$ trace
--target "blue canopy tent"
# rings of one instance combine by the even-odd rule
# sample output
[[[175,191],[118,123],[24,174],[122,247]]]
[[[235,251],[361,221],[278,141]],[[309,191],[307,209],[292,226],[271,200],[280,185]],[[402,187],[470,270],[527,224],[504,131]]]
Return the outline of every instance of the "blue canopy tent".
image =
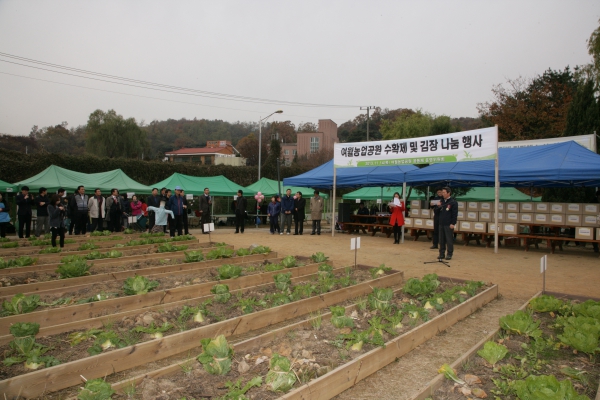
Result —
[[[520,148],[499,148],[499,177],[500,185],[506,187],[569,187],[600,186],[600,156],[573,141],[560,143]],[[447,185],[452,187],[469,186],[479,187],[494,186],[494,160],[484,160],[480,161],[434,164],[419,170],[410,171],[406,175],[406,181],[412,185],[427,185],[434,186]]]
[[[338,168],[336,172],[336,187],[343,188],[356,188],[370,186],[386,186],[402,184],[404,181],[405,173],[419,169],[412,165],[400,165],[398,166],[375,167],[353,168]],[[303,174],[293,177],[283,179],[284,186],[302,186],[321,189],[333,189],[333,160],[332,160],[320,166]]]

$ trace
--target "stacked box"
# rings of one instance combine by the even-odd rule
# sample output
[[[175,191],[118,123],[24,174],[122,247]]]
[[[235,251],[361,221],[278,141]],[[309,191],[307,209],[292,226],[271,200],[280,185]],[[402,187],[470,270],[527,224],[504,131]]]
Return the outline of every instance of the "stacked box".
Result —
[[[498,212],[498,222],[505,222],[505,213],[503,212]],[[494,222],[495,218],[495,214],[493,211],[491,214],[491,221]]]
[[[566,214],[567,210],[567,204],[565,203],[550,203],[550,213],[559,214]]]
[[[498,233],[503,233],[503,223],[498,223],[498,224],[491,222],[487,224],[488,228],[488,233],[495,233],[496,225],[498,226]]]
[[[567,214],[566,217],[565,225],[568,226],[572,226],[576,227],[582,225],[582,216],[579,214]]]
[[[420,213],[421,209],[417,208],[413,209],[414,208],[411,208],[410,213],[410,217],[416,218],[420,217]]]
[[[520,213],[519,216],[519,222],[522,223],[529,224],[534,222],[534,214],[532,213]]]
[[[600,204],[584,204],[583,207],[582,214],[587,215],[596,215],[600,214]]]
[[[502,226],[503,234],[515,234],[519,233],[519,229],[518,224],[514,223],[503,223]]]
[[[467,211],[466,214],[465,220],[470,221],[478,221],[479,217],[479,213],[475,211]]]
[[[582,214],[583,210],[583,204],[577,203],[568,203],[567,206],[566,213],[569,214]]]
[[[503,211],[510,213],[516,213],[520,212],[520,207],[518,202],[506,202],[505,205],[505,210]]]
[[[505,211],[505,203],[503,202],[499,202],[498,212],[499,211]]]
[[[487,225],[489,225],[485,222],[475,222],[473,225],[473,231],[479,233],[486,233],[487,231]]]
[[[534,203],[530,202],[522,202],[521,204],[520,202],[520,207],[519,212],[524,213],[533,213],[534,211]]]
[[[483,202],[479,203],[479,211],[493,211],[494,209],[494,202]]]
[[[566,214],[549,214],[550,222],[551,225],[564,226],[566,223]]]
[[[492,221],[494,213],[493,212],[485,211],[480,211],[479,214],[479,221],[485,222],[489,222]]]
[[[479,203],[477,202],[468,202],[467,205],[467,211],[479,211]]]
[[[540,213],[545,214],[550,213],[550,203],[542,202],[538,202],[540,203],[535,203],[534,212],[536,213]]]
[[[465,211],[467,207],[465,201],[457,201],[458,206],[458,210],[462,210]]]
[[[595,227],[600,226],[598,222],[598,215],[582,215],[582,223],[581,225],[585,227]]]
[[[465,215],[465,211],[459,210],[457,214],[457,220],[464,220],[466,216]]]
[[[433,214],[431,210],[429,209],[421,209],[420,217],[423,218],[432,218]]]
[[[434,220],[430,219],[426,219],[425,222],[425,227],[430,229],[434,229]]]
[[[413,221],[413,227],[416,228],[423,228],[425,227],[425,223],[423,219],[419,218],[414,218]]]
[[[539,224],[544,225],[550,224],[550,215],[552,214],[540,213],[535,213],[533,217],[533,221],[535,224]]]
[[[575,239],[586,239],[593,240],[595,231],[593,228],[587,227],[576,227],[575,235]]]
[[[513,223],[518,223],[520,218],[519,217],[519,213],[517,212],[507,212],[504,219],[504,222]]]
[[[413,218],[408,217],[404,219],[405,223],[404,226],[407,227],[413,227]]]
[[[411,210],[414,209],[419,209],[423,208],[422,205],[422,201],[420,200],[411,200],[410,203]]]
[[[462,232],[472,232],[473,230],[474,222],[470,221],[460,221],[459,226],[459,230]]]

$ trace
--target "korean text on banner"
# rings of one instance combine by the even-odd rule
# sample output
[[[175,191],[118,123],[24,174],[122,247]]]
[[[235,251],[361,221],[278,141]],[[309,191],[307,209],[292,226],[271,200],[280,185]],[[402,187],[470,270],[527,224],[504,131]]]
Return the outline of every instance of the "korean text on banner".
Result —
[[[495,159],[497,155],[497,137],[495,127],[426,137],[367,142],[345,143],[334,143],[334,164],[336,168],[355,167],[388,166],[408,164],[428,164],[450,162],[475,161],[480,160]]]

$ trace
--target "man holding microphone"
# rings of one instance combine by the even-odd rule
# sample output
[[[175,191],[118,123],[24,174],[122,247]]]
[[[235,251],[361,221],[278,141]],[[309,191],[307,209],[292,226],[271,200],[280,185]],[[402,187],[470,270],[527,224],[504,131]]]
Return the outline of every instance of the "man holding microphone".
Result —
[[[19,230],[18,234],[19,238],[23,238],[24,229],[25,227],[25,237],[29,239],[31,230],[32,212],[31,207],[34,203],[33,197],[29,194],[29,190],[28,186],[23,186],[21,189],[21,193],[16,196],[16,203],[18,206],[18,212],[17,212],[19,224]]]

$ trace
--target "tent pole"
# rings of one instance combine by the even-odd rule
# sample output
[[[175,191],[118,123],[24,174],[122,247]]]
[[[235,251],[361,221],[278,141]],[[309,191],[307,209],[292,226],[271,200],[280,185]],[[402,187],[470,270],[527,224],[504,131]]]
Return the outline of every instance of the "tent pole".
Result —
[[[383,196],[383,185],[381,188],[381,194],[380,199],[381,197],[381,203],[379,205],[379,211],[382,212]]]
[[[334,162],[333,171],[333,191],[332,196],[333,200],[332,211],[332,220],[331,218],[332,224],[332,237],[334,237],[335,231],[335,218],[336,190],[336,167]]]
[[[498,233],[499,229],[498,223],[499,201],[499,161],[498,138],[498,125],[495,125],[496,137],[496,147],[495,170],[495,202],[494,219],[496,228],[494,234],[494,253],[498,253],[499,237]]]
[[[406,190],[406,182],[403,182],[403,184],[402,195],[405,208],[406,210],[406,194],[405,196]],[[404,243],[405,232],[404,225],[401,230],[401,243]],[[404,215],[406,215],[405,212],[406,211],[403,211]]]

